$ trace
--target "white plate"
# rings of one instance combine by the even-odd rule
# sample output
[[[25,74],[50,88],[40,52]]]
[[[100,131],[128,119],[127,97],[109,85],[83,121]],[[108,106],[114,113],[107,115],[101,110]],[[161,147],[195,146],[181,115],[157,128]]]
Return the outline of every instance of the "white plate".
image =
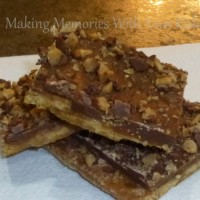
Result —
[[[51,155],[41,148],[37,151],[28,150],[15,156],[6,159],[4,158],[0,158],[0,200],[81,200],[112,200],[113,198],[101,191],[83,179],[76,173],[63,166]],[[192,101],[200,101],[200,44],[194,44],[192,45],[184,45],[164,47],[154,48],[146,48],[142,50],[149,55],[156,54],[161,61],[171,63],[189,72],[188,83],[185,93],[185,98]],[[12,57],[0,58],[0,78],[12,80],[17,80],[22,75],[37,67],[33,64],[35,64],[39,56],[19,56],[17,57]],[[200,200],[200,170],[186,180],[171,190],[160,199],[162,200]]]

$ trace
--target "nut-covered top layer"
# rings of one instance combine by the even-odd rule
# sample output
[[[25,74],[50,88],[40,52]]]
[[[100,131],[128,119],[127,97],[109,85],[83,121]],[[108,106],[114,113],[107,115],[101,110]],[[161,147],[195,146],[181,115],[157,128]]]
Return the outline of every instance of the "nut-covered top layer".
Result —
[[[161,185],[168,181],[172,177],[181,178],[182,171],[188,166],[194,162],[199,159],[200,153],[200,104],[196,103],[186,103],[184,106],[183,122],[183,126],[184,136],[178,138],[177,143],[173,145],[170,152],[163,152],[162,150],[155,148],[148,148],[128,141],[116,142],[107,139],[103,137],[92,134],[84,133],[73,136],[81,142],[81,144],[85,144],[93,153],[96,152],[98,153],[99,157],[105,160],[115,168],[123,172],[133,179],[137,183],[148,189],[152,189],[157,188]],[[95,159],[89,157],[86,161],[87,165],[95,162]],[[188,109],[193,108],[193,111]]]
[[[36,108],[36,107],[31,105],[27,105],[23,103],[25,94],[30,87],[35,76],[36,72],[35,70],[28,75],[23,76],[18,82],[13,82],[11,85],[11,82],[0,79],[0,135],[3,135],[6,143],[11,143],[22,139],[23,138],[28,137],[32,134],[31,130],[48,124],[48,123],[53,117],[51,114],[44,110]]]
[[[172,144],[177,136],[180,124],[180,116],[182,113],[182,106],[183,92],[186,81],[187,73],[169,64],[161,63],[156,56],[147,56],[142,52],[136,51],[135,48],[125,46],[117,41],[115,37],[108,37],[105,39],[99,34],[88,35],[84,33],[84,37],[82,36],[83,30],[78,30],[71,33],[61,33],[55,39],[55,43],[45,51],[40,52],[42,66],[38,74],[34,89],[45,90],[60,95],[72,101],[72,110],[74,109],[78,112],[101,121],[105,124],[116,127],[115,131],[120,131],[124,133],[122,139],[132,139],[136,141],[145,141],[151,145],[161,146],[165,143]],[[153,138],[153,136],[160,137],[159,141]]]

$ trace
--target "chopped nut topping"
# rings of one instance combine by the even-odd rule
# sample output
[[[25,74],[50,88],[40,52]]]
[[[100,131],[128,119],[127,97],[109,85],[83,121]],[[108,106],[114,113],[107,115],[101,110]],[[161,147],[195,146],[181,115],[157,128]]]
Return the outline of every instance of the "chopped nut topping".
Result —
[[[162,72],[164,70],[164,66],[160,61],[158,58],[157,59],[155,55],[151,56],[147,61],[147,62],[152,68],[156,68],[159,72]]]
[[[78,63],[74,63],[73,67],[72,67],[74,71],[79,71],[80,69],[80,67]]]
[[[156,80],[156,86],[160,89],[166,89],[170,87],[174,87],[176,82],[177,82],[177,80],[175,76],[166,76],[158,78]]]
[[[104,45],[101,49],[103,59],[104,58],[106,58],[108,54],[108,51],[106,47]]]
[[[2,83],[4,82],[0,83],[0,90],[4,88],[6,84],[7,83]]]
[[[105,97],[98,97],[97,99],[97,103],[100,109],[106,113],[107,114],[110,107],[110,105]]]
[[[116,52],[116,55],[120,58],[122,58],[124,54],[123,49],[122,51],[119,47],[115,46],[112,50],[115,54]]]
[[[80,37],[85,39],[86,37],[87,39],[87,36],[84,30],[85,29],[80,29],[79,32]]]
[[[148,102],[145,100],[140,100],[139,102],[140,108],[139,112],[141,112],[146,108],[143,106],[147,105]],[[136,93],[139,95],[141,93]]]
[[[199,114],[192,120],[192,124],[195,125],[199,123],[200,123],[200,114]]]
[[[98,164],[101,165],[107,164],[106,163],[106,161],[100,158],[98,160]]]
[[[153,101],[151,100],[155,101],[158,101],[159,100],[158,96],[148,96],[147,99],[147,101]]]
[[[158,71],[162,72],[164,68],[163,64],[161,63],[159,59],[155,58],[155,67],[156,67]]]
[[[171,162],[170,163],[169,162],[165,168],[167,170],[168,174],[171,174],[176,172],[177,170],[177,169],[176,165]]]
[[[113,88],[113,84],[114,83],[110,82],[103,87],[101,92],[103,93],[101,94],[108,94],[112,92]]]
[[[146,168],[147,167],[151,167],[158,163],[157,158],[160,156],[157,154],[149,154],[143,158],[142,161]]]
[[[129,69],[125,69],[124,72],[129,75],[132,75],[134,72],[135,71],[131,68],[127,68]]]
[[[96,60],[101,61],[102,61],[102,58],[98,55],[96,55],[95,58]]]
[[[71,32],[73,33],[70,33],[67,39],[66,41],[65,39],[65,42],[71,51],[72,51],[77,47],[78,43],[78,38],[75,33]]]
[[[158,182],[162,177],[160,173],[158,172],[154,172],[152,178],[153,181]]]
[[[92,154],[87,154],[85,157],[86,164],[90,167],[95,163],[96,159],[94,155]]]
[[[149,121],[154,121],[156,118],[156,112],[155,111],[148,107],[149,108],[144,109],[142,116],[142,119]]]
[[[133,86],[133,83],[129,81],[127,85],[128,87],[129,88]]]
[[[75,58],[85,58],[93,53],[92,50],[82,49],[79,49],[75,50],[74,54]]]
[[[48,51],[47,56],[48,60],[51,66],[55,66],[58,65],[61,60],[61,59],[64,54],[58,49],[54,47],[53,47]]]
[[[183,150],[187,152],[187,153],[191,153],[192,154],[197,152],[197,145],[195,141],[191,139],[187,139],[183,144],[182,146]]]
[[[12,98],[15,94],[14,90],[12,89],[4,89],[2,93],[2,94],[7,100]]]
[[[177,176],[176,174],[176,179],[180,179],[181,177],[181,175],[179,173]]]
[[[70,85],[69,83],[69,89],[74,90],[77,88],[77,85],[71,83]]]
[[[91,73],[95,72],[97,69],[99,64],[98,63],[95,58],[86,58],[86,59],[83,64],[84,68],[86,72]]]
[[[107,65],[104,64],[106,63],[100,62],[100,66],[98,70],[98,75],[100,80],[105,81],[112,75],[115,73],[113,71],[109,69]]]
[[[90,35],[92,39],[97,40],[101,40],[102,38],[102,36],[100,32],[96,32],[98,33],[93,33]]]
[[[196,133],[200,133],[200,123],[197,124],[189,128],[189,130],[190,132],[195,134]]]
[[[181,82],[183,83],[187,83],[187,75],[189,74],[185,73],[181,73]]]
[[[3,123],[7,125],[9,124],[9,120],[8,117],[4,116],[2,120],[1,119],[1,123]]]
[[[154,60],[150,59],[148,59],[147,61],[147,65],[148,63],[153,69],[154,67]],[[153,71],[150,67],[149,71],[152,73]]]

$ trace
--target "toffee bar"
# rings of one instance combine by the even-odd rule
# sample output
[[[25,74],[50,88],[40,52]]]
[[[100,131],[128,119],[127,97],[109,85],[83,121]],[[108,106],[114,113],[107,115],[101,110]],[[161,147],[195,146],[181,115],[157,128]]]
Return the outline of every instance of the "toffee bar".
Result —
[[[156,56],[148,56],[132,47],[125,46],[112,37],[103,38],[102,36],[96,33],[91,35],[86,34],[82,29],[70,33],[64,32],[59,34],[55,39],[54,44],[47,49],[43,48],[39,48],[40,61],[41,67],[32,88],[26,98],[26,102],[49,110],[58,117],[70,123],[117,141],[124,139],[130,140],[144,145],[155,146],[166,150],[176,142],[180,127],[180,120],[182,113],[182,109],[183,93],[186,82],[187,73],[169,64],[161,63]]]
[[[11,82],[4,80],[0,80],[0,139],[0,147],[2,152],[4,156],[7,156],[15,154],[27,148],[32,147],[39,147],[44,145],[66,137],[78,130],[78,128],[61,121],[57,118],[47,111],[39,109],[32,105],[28,105],[24,104],[24,97],[32,82],[35,76],[36,71],[32,71],[29,75],[26,75],[20,78],[18,82],[13,82],[11,85]]]

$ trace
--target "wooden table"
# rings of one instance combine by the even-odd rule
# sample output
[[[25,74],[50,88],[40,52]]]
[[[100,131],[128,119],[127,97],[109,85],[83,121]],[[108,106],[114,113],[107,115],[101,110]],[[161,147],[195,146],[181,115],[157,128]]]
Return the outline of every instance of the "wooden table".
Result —
[[[0,3],[0,56],[5,56],[31,54],[36,54],[38,46],[48,46],[52,41],[49,30],[54,23],[58,25],[62,22],[81,21],[86,28],[93,29],[108,35],[116,36],[125,43],[138,47],[147,47],[200,42],[200,0],[113,0],[80,0],[82,1],[74,0],[53,0],[46,2],[38,0],[32,1],[20,0],[19,2],[15,1],[1,0]]]

